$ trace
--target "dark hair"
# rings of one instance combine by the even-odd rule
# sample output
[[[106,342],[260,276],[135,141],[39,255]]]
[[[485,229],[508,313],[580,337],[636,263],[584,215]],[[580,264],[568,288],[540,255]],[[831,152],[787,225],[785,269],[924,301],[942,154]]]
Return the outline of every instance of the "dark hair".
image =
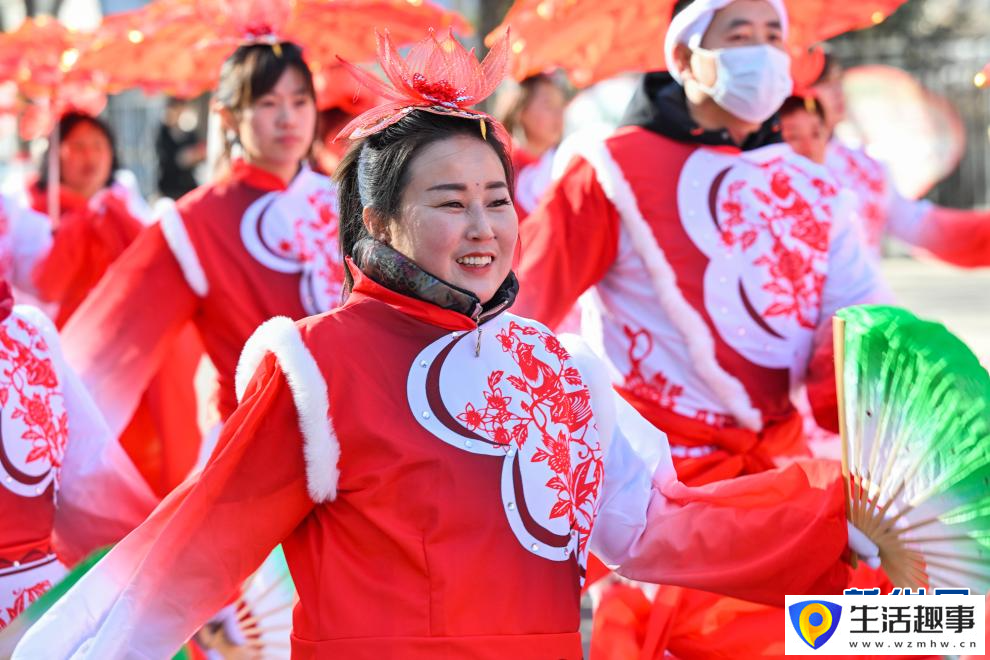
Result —
[[[677,0],[674,5],[672,11],[671,18],[673,18],[683,11],[695,1],[693,0]]]
[[[407,184],[410,165],[419,152],[431,144],[451,137],[464,135],[485,141],[495,152],[502,164],[510,193],[514,189],[513,172],[508,147],[499,136],[501,129],[492,119],[472,119],[448,115],[442,115],[416,109],[394,124],[352,145],[336,170],[334,177],[338,184],[339,206],[339,241],[342,257],[352,257],[355,243],[370,236],[363,222],[363,208],[368,207],[376,209],[384,218],[394,219],[400,215],[401,198]],[[353,285],[350,272],[345,268],[344,298],[348,295]],[[484,138],[478,121],[484,121],[486,129]]]
[[[823,105],[812,95],[807,96],[793,95],[786,99],[778,112],[779,117],[783,118],[797,112],[802,111],[817,115],[823,123],[827,123],[825,111]]]
[[[105,137],[109,143],[112,159],[111,169],[107,180],[104,185],[108,186],[113,183],[115,171],[121,168],[116,148],[115,137],[109,125],[101,119],[88,114],[76,111],[70,111],[63,115],[49,138],[48,146],[42,159],[38,180],[39,189],[46,190],[48,185],[49,163],[51,156],[53,144],[57,136],[60,145],[79,124],[88,124],[99,130]]]
[[[301,48],[292,42],[283,42],[279,44],[254,44],[241,46],[222,64],[215,100],[223,107],[236,115],[250,106],[253,102],[271,91],[287,70],[294,69],[302,76],[307,92],[315,101],[316,95],[312,74],[303,57]],[[228,161],[233,143],[225,138],[224,161]]]
[[[565,91],[553,76],[544,73],[540,73],[526,78],[518,84],[518,90],[512,97],[508,106],[502,110],[499,118],[508,133],[512,136],[520,125],[520,117],[530,103],[541,85],[549,85],[559,89],[563,92]]]

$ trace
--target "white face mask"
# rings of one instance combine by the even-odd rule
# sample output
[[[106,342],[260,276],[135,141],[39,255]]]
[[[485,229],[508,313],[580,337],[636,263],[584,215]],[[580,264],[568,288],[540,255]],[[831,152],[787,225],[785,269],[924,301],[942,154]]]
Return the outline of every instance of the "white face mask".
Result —
[[[699,88],[706,93],[721,107],[742,120],[760,125],[773,115],[792,92],[793,84],[790,74],[790,58],[784,51],[768,45],[749,46],[711,50],[697,48],[695,52],[710,53],[716,59],[717,77],[714,86],[709,87],[699,84]]]

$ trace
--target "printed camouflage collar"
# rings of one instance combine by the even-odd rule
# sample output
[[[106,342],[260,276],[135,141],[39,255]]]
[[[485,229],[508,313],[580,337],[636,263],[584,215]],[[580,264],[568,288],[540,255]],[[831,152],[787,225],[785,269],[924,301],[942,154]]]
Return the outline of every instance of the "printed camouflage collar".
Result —
[[[370,238],[365,238],[355,244],[353,252],[354,263],[368,278],[397,293],[429,303],[441,308],[459,313],[480,324],[509,308],[513,303],[518,292],[518,281],[511,271],[491,300],[483,306],[475,294],[446,282],[425,271],[410,259],[389,246]]]

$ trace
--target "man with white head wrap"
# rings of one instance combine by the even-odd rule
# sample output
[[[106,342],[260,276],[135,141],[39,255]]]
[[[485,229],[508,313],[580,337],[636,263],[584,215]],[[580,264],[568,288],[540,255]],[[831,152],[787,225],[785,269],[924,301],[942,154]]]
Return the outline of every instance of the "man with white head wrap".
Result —
[[[520,295],[515,305],[517,312],[555,326],[584,292],[582,334],[609,364],[616,389],[669,438],[680,480],[692,485],[768,470],[789,457],[808,455],[800,417],[790,399],[791,389],[806,383],[818,421],[826,428],[837,429],[831,326],[833,312],[848,305],[886,300],[888,295],[845,212],[836,185],[826,170],[796,155],[780,141],[775,112],[792,90],[785,46],[789,22],[782,0],[698,0],[680,4],[663,43],[670,72],[646,73],[621,127],[608,139],[561,146],[559,178],[521,229]],[[690,629],[683,657],[749,657],[767,653],[782,640],[782,609],[764,608],[752,631],[747,621],[727,635]],[[660,655],[668,642],[676,655],[669,618],[648,634]],[[809,488],[827,471],[834,481],[839,470],[817,464]]]

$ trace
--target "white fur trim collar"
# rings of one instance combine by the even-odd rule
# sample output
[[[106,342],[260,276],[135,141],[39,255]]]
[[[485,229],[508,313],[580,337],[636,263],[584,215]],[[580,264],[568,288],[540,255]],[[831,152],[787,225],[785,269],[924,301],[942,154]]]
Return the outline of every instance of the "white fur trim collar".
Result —
[[[238,401],[242,398],[249,382],[267,353],[272,352],[285,376],[297,410],[299,425],[304,441],[304,450],[307,469],[307,485],[310,496],[317,503],[329,502],[336,498],[339,473],[340,446],[330,417],[327,384],[314,358],[306,346],[295,323],[287,317],[281,316],[268,320],[257,329],[245,344],[235,374],[235,388]]]
[[[158,217],[164,238],[178,263],[182,271],[187,283],[196,295],[202,298],[207,295],[209,288],[206,276],[184,224],[183,220],[177,210],[174,202],[164,197],[155,204],[155,213]]]

